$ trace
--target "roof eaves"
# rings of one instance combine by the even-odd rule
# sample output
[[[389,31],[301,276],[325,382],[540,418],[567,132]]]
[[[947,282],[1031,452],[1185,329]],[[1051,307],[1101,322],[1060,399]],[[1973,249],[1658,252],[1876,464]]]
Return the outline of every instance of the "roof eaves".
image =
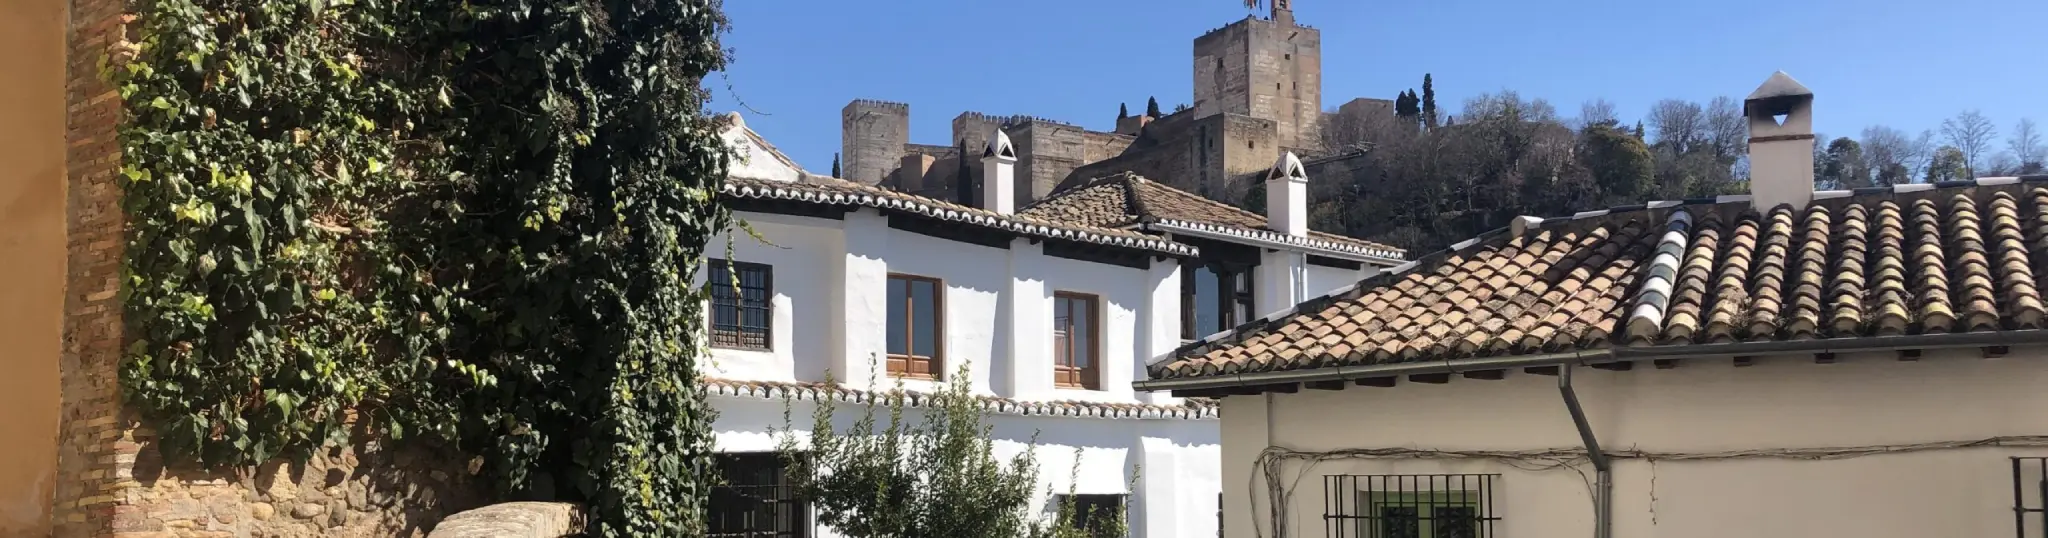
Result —
[[[1199,250],[1193,246],[1136,234],[1118,233],[1126,230],[1105,228],[1098,231],[1081,227],[1044,224],[1028,220],[954,208],[927,202],[921,197],[902,194],[888,195],[805,188],[806,184],[774,185],[764,184],[754,185],[728,181],[723,190],[724,194],[744,198],[762,198],[841,205],[850,205],[880,209],[907,211],[938,219],[984,226],[1037,237],[1070,240],[1153,251],[1181,257],[1199,256]]]
[[[1307,237],[1296,236],[1265,230],[1207,222],[1160,218],[1150,224],[1168,232],[1188,232],[1212,234],[1297,247],[1340,258],[1386,264],[1400,263],[1403,259],[1400,251],[1373,248]]]
[[[1190,399],[1178,406],[1095,402],[1066,400],[1058,401],[1029,401],[977,395],[976,402],[982,412],[1026,416],[1047,416],[1085,418],[1157,420],[1165,419],[1208,420],[1219,417],[1219,408],[1213,401],[1205,399]],[[767,399],[788,399],[812,401],[873,402],[888,396],[888,391],[861,390],[837,384],[797,382],[732,380],[706,377],[702,382],[713,396]],[[929,393],[905,390],[905,405],[915,407],[928,407],[934,395]]]

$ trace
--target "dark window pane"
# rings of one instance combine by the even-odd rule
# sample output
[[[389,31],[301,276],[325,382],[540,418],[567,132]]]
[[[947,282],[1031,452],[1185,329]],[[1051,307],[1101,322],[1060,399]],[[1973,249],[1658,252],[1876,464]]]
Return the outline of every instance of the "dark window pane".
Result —
[[[1221,331],[1221,320],[1219,319],[1221,299],[1218,294],[1219,279],[1217,275],[1207,267],[1200,267],[1195,272],[1194,296],[1195,328],[1194,338],[1201,338]]]
[[[897,355],[909,354],[908,337],[909,325],[906,318],[909,314],[909,304],[907,294],[908,281],[891,277],[888,282],[888,334],[887,353]]]
[[[1419,515],[1417,509],[1411,506],[1382,506],[1379,511],[1379,521],[1377,538],[1422,538],[1420,534]]]
[[[1085,300],[1074,300],[1072,317],[1073,366],[1077,368],[1088,368],[1094,363],[1094,343],[1093,339],[1094,332],[1092,311],[1093,303]]]
[[[1432,518],[1433,538],[1477,538],[1477,513],[1472,507],[1464,506],[1454,506],[1452,507],[1434,507]]]
[[[938,325],[939,320],[937,306],[936,287],[934,283],[929,281],[912,281],[910,285],[911,295],[910,303],[913,314],[912,345],[911,354],[920,357],[936,357],[938,346]]]

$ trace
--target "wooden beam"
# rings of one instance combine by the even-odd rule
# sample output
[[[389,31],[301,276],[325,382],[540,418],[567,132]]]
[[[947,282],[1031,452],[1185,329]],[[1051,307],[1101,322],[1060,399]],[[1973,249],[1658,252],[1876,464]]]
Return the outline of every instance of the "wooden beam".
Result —
[[[1987,346],[1982,348],[1983,358],[1997,358],[2002,357],[2008,354],[2009,350],[2008,346]]]
[[[1523,368],[1525,373],[1540,375],[1558,376],[1561,368],[1557,366],[1532,366]]]
[[[1347,386],[1346,382],[1342,380],[1330,380],[1328,381],[1314,381],[1301,383],[1304,387],[1315,390],[1342,390]]]
[[[1412,374],[1408,376],[1409,381],[1418,383],[1439,384],[1446,384],[1450,378],[1448,373],[1431,373],[1429,374]]]
[[[1483,370],[1463,372],[1462,376],[1469,379],[1490,380],[1500,380],[1504,378],[1505,374],[1505,370],[1497,369],[1492,370]]]
[[[1679,366],[1680,361],[1676,359],[1657,359],[1652,361],[1655,369],[1673,369]]]
[[[1389,376],[1390,377],[1376,377],[1362,378],[1355,380],[1355,384],[1360,386],[1381,387],[1391,387],[1395,386],[1398,378]]]
[[[1922,356],[1922,351],[1917,349],[1902,349],[1898,351],[1898,360],[1903,361],[1916,361]]]
[[[1590,365],[1592,368],[1611,371],[1627,371],[1632,370],[1634,362],[1620,361],[1614,362],[1598,363]]]
[[[1301,387],[1301,383],[1282,383],[1284,384],[1266,385],[1255,387],[1253,388],[1265,392],[1288,394],[1297,393]]]

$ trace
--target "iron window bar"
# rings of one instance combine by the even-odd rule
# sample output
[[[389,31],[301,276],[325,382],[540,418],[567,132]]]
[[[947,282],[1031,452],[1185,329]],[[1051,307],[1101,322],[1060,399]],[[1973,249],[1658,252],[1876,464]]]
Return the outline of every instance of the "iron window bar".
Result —
[[[712,343],[713,347],[761,350],[770,350],[772,339],[772,267],[764,264],[715,259],[711,263],[707,277],[712,297]]]
[[[1325,477],[1325,505],[1326,535],[1332,538],[1487,538],[1495,536],[1496,522],[1500,521],[1493,493],[1498,474],[1444,474],[1440,475],[1329,475]]]
[[[2048,457],[2010,457],[2013,483],[2013,507],[2016,537],[2025,538],[2032,536],[2048,536]],[[2041,532],[2029,533],[2028,520],[2030,514],[2038,514],[2037,519]],[[2037,496],[2035,499],[2036,505],[2029,506],[2026,498],[2030,485]]]

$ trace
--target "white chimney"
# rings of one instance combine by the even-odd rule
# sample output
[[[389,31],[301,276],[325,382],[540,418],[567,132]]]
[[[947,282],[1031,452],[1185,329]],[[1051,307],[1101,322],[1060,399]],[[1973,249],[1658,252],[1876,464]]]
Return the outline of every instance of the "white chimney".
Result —
[[[1745,99],[1744,107],[1749,129],[1749,156],[1752,203],[1760,211],[1767,211],[1781,204],[1790,204],[1795,210],[1802,209],[1812,198],[1814,190],[1814,150],[1816,142],[1812,124],[1813,92],[1780,70],[1774,74]]]
[[[1014,214],[1015,184],[1015,165],[1018,161],[1016,152],[1009,137],[998,127],[989,138],[982,159],[984,179],[980,189],[981,208],[1005,215]]]
[[[1307,180],[1305,168],[1300,160],[1291,152],[1284,152],[1270,171],[1265,182],[1268,226],[1272,230],[1294,236],[1306,236],[1308,231],[1307,222]]]

